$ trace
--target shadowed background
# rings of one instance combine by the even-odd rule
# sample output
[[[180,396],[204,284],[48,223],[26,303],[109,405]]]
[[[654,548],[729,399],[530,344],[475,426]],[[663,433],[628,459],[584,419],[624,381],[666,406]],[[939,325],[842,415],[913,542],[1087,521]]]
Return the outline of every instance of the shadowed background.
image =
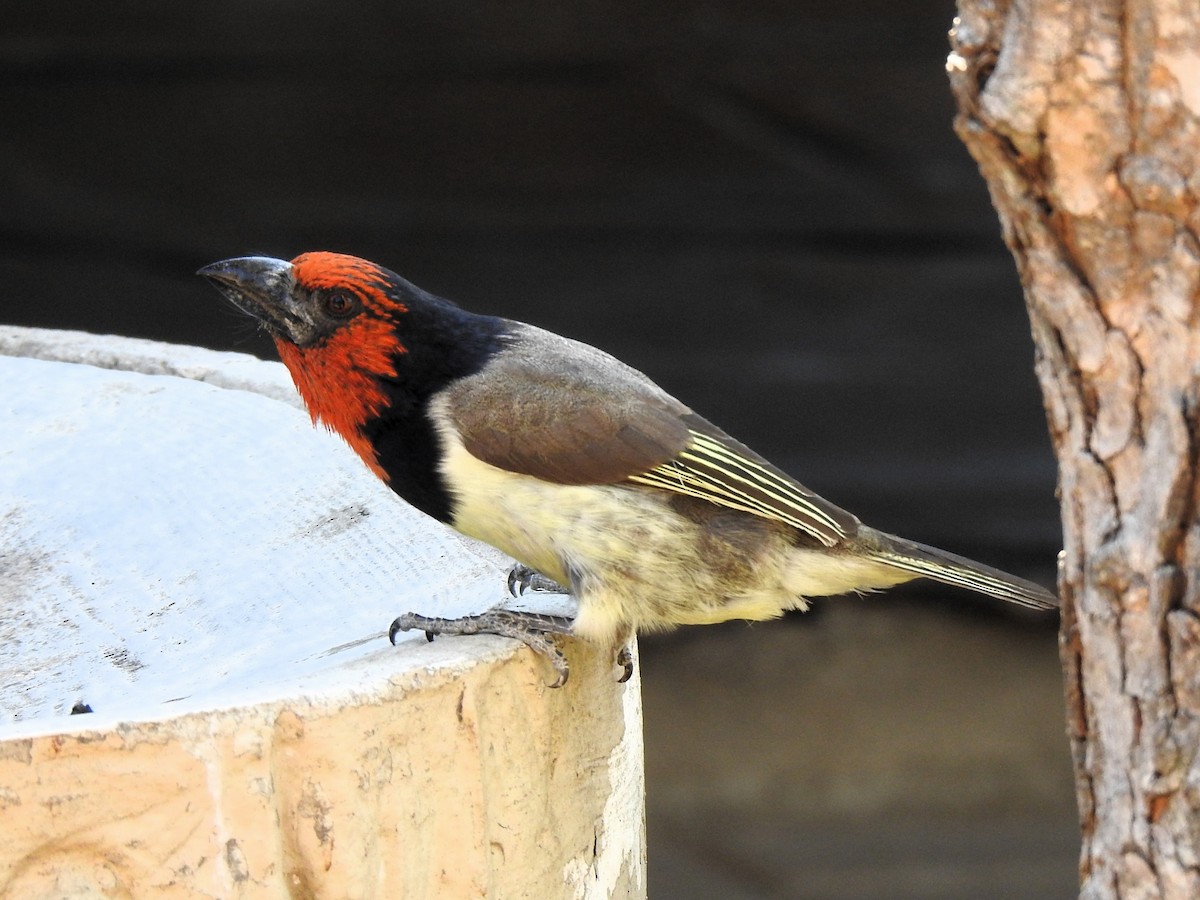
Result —
[[[7,6],[0,48],[0,321],[148,337],[274,356],[271,346],[191,273],[224,256],[329,249],[364,255],[469,308],[530,321],[611,350],[813,488],[878,527],[983,559],[1051,585],[1060,536],[1050,453],[1020,290],[980,176],[950,130],[953,109],[943,70],[953,6],[944,0],[809,2],[362,2],[115,3]],[[1073,892],[1076,833],[1052,616],[1028,615],[946,590],[911,588],[876,597],[819,602],[815,613],[771,624],[698,629],[643,640],[652,897],[1049,897]]]

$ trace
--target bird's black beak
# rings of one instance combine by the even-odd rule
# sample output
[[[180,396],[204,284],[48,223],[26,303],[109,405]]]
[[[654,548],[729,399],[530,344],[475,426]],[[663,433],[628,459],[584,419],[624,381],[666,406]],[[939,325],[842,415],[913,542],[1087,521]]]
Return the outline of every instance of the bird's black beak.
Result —
[[[313,332],[313,324],[303,307],[298,304],[294,296],[294,281],[291,263],[278,259],[266,257],[243,257],[224,260],[203,267],[196,273],[211,281],[231,303],[259,321],[272,335],[285,338],[300,345],[306,344]]]

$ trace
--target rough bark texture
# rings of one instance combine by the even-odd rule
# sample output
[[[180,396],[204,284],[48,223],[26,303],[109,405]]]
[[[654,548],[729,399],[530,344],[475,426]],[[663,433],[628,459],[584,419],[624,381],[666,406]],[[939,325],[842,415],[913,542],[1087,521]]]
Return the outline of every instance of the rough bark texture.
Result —
[[[960,0],[948,68],[959,111],[955,128],[981,167],[1020,272],[1035,338],[1037,371],[1059,464],[1065,539],[1059,579],[1063,605],[1061,649],[1083,841],[1080,863],[1081,896],[1088,898],[1200,898],[1200,533],[1197,523],[1197,386],[1200,261],[1200,5],[1188,0]]]

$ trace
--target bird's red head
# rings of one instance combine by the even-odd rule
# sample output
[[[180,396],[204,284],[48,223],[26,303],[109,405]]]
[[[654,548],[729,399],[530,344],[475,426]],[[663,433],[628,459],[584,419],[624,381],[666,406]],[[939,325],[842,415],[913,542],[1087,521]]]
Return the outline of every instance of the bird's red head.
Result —
[[[380,379],[396,377],[396,358],[408,352],[395,327],[408,310],[401,298],[403,282],[390,271],[358,257],[328,252],[309,252],[287,261],[261,257],[230,259],[200,269],[239,308],[254,316],[269,332],[312,418],[341,435],[377,475],[387,480],[374,449],[363,428],[389,404]]]

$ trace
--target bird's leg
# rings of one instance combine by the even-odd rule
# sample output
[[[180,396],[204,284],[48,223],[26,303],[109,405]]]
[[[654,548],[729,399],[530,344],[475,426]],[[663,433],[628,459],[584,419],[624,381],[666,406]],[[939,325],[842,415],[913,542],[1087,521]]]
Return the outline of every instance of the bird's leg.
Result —
[[[513,598],[518,598],[528,591],[556,593],[570,595],[571,591],[552,579],[521,563],[517,563],[510,570],[508,576],[508,589]],[[629,628],[619,639],[620,648],[615,656],[615,664],[624,671],[617,683],[626,683],[632,676],[634,669],[633,657],[630,645],[634,637],[633,630]]]
[[[438,635],[495,634],[520,640],[537,653],[548,659],[558,675],[551,687],[558,688],[565,684],[569,676],[569,664],[550,635],[571,635],[573,620],[568,617],[504,610],[491,610],[479,615],[450,619],[423,616],[415,613],[407,613],[397,618],[389,628],[389,639],[394,646],[398,632],[422,629],[430,642]],[[518,563],[509,572],[507,581],[510,594],[516,599],[528,591],[570,595],[569,589],[529,567]],[[631,645],[634,632],[630,629],[621,636],[615,662],[623,671],[617,683],[625,683],[632,677],[634,666]]]
[[[556,634],[571,635],[572,618],[504,610],[490,610],[482,614],[454,619],[428,617],[409,612],[397,618],[389,628],[389,640],[395,645],[397,633],[416,629],[423,630],[430,641],[437,635],[458,635],[495,634],[520,640],[537,653],[548,659],[556,672],[558,678],[550,687],[557,688],[565,684],[569,676],[569,664],[551,636]]]
[[[507,581],[509,593],[515,598],[521,596],[528,591],[554,593],[568,595],[570,590],[533,569],[518,562],[510,569]]]

